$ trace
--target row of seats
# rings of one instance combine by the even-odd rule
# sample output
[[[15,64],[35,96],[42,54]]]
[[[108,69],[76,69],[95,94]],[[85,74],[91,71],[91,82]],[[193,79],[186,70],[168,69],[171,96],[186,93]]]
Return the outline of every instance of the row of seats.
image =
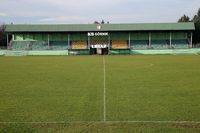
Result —
[[[11,48],[14,50],[44,50],[48,49],[48,43],[41,41],[34,42],[26,41],[13,41],[11,44]]]
[[[87,49],[87,41],[72,41],[71,48],[74,49]]]
[[[111,46],[112,44],[112,49],[128,49],[128,45],[126,40],[124,41],[112,41]]]
[[[146,49],[148,48],[148,41],[144,40],[133,40],[135,41],[131,40],[130,43],[130,47],[133,49],[143,49],[141,50]]]
[[[50,49],[59,50],[63,50],[68,49],[68,42],[64,41],[51,41],[50,44]]]
[[[32,42],[28,41],[13,41],[11,44],[11,48],[14,50],[45,50],[50,49],[59,50],[63,50],[68,49],[68,44],[64,41],[52,41],[50,42],[50,46],[48,46],[48,42],[42,41],[36,41]]]
[[[152,40],[151,43],[151,48],[154,49],[168,49],[169,47],[168,42],[165,40]]]
[[[148,49],[146,48],[154,49],[166,49],[170,48],[170,46],[169,42],[170,43],[168,40],[152,40],[151,43],[151,47],[149,47],[149,43],[147,39],[146,41],[144,40],[135,40],[130,42],[130,47],[133,49]],[[180,49],[188,48],[188,45],[190,43],[186,40],[172,40],[171,43],[172,48],[171,46],[171,48]]]
[[[30,48],[33,50],[46,50],[50,47],[48,47],[48,43],[47,42],[39,41],[35,41],[37,42],[33,42],[30,44]]]
[[[27,50],[29,47],[29,43],[31,42],[21,41],[23,42],[19,41],[21,42],[15,41],[13,41],[11,45],[12,49],[17,50]]]
[[[50,43],[48,47],[48,43],[44,41],[37,41],[33,42],[27,41],[12,41],[11,46],[12,49],[15,50],[45,50],[49,49],[56,50],[63,50],[68,49],[68,42],[64,41],[50,41]],[[149,48],[149,44],[148,40],[131,40],[130,43],[130,48],[133,49],[147,49]],[[150,49],[166,49],[170,48],[169,41],[167,40],[152,40]],[[189,43],[188,40],[172,40],[171,42],[172,46],[171,48],[179,49],[188,48]],[[126,41],[111,41],[112,50],[113,49],[128,49],[128,42]],[[87,41],[72,41],[71,44],[71,48],[74,49],[87,49]],[[98,42],[101,43],[103,42]],[[106,43],[105,41],[104,43]]]
[[[172,40],[172,47],[175,48],[179,49],[184,48],[188,48],[189,43],[188,42],[187,40]]]

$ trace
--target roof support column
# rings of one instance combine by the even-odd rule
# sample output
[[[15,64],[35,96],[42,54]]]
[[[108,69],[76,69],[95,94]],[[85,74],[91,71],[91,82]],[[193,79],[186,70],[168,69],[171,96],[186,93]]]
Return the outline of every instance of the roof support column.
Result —
[[[151,48],[151,32],[149,32],[149,43],[148,48]]]
[[[108,55],[110,52],[111,46],[110,42],[111,44],[110,36],[109,32],[108,34]]]
[[[7,49],[9,49],[9,39],[8,32],[6,36],[7,36]]]
[[[89,50],[90,48],[90,36],[88,36],[88,46],[87,46]]]
[[[172,34],[170,30],[170,48],[172,48]]]
[[[48,49],[50,49],[50,44],[49,33],[48,36]]]
[[[68,32],[68,45],[67,43],[68,47],[67,49],[70,49],[70,34]]]
[[[128,41],[129,45],[130,46],[128,46],[130,50],[131,46],[130,41],[130,31],[129,33],[129,43]]]
[[[15,38],[15,36],[12,32],[12,39],[11,37],[10,47]]]
[[[193,46],[193,32],[191,32],[190,44],[190,48],[194,47]]]
[[[12,41],[14,41],[14,37],[15,37],[13,33],[12,35]]]

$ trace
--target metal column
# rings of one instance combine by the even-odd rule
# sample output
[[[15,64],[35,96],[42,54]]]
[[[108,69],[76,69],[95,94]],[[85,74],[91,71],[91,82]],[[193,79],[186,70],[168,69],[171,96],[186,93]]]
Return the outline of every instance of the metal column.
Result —
[[[192,49],[193,45],[193,32],[191,32],[191,36],[190,40],[191,38],[190,42],[190,46]]]
[[[130,41],[130,31],[129,34],[129,50],[131,48]]]
[[[147,47],[151,48],[151,32],[149,32],[149,46]]]
[[[9,49],[9,38],[7,33],[6,37],[7,35],[7,49]]]
[[[110,42],[111,42],[110,38],[110,34],[108,32],[108,55],[110,52],[111,46]]]
[[[49,33],[48,36],[48,49],[50,49],[50,44]]]
[[[172,48],[172,33],[170,31],[170,48]]]
[[[88,48],[90,51],[90,36],[88,36]]]
[[[68,32],[68,48],[67,49],[71,48],[70,47],[70,36]]]

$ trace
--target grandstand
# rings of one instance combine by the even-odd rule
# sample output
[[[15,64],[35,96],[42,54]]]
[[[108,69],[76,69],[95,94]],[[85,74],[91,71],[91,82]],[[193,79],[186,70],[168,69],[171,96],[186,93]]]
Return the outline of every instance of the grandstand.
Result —
[[[8,41],[7,48],[14,51],[46,51],[59,51],[66,50],[70,54],[129,54],[133,51],[138,50],[159,50],[182,49],[187,49],[192,48],[192,32],[195,30],[194,23],[144,23],[142,24],[80,24],[76,24],[44,25],[13,25],[15,24],[6,25],[6,29]]]

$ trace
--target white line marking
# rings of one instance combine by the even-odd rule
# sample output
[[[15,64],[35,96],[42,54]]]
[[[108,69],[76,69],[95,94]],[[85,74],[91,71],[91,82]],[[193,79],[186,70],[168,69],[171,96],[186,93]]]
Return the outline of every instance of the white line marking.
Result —
[[[200,123],[200,121],[105,121],[108,123],[180,123],[178,124],[185,123],[196,123],[196,124]]]
[[[103,101],[104,105],[103,109],[103,113],[104,117],[103,115],[103,121],[106,121],[106,71],[105,62],[105,58],[103,55],[103,72],[104,78],[103,82],[104,90]]]
[[[42,122],[30,122],[26,121],[28,122],[0,122],[0,124],[66,124],[64,123],[72,124],[87,123],[98,123],[96,124],[101,123],[111,124],[126,123],[159,123],[157,124],[162,123],[170,123],[185,124],[200,124],[200,121],[52,121],[46,122],[48,121],[44,122],[46,121]]]

